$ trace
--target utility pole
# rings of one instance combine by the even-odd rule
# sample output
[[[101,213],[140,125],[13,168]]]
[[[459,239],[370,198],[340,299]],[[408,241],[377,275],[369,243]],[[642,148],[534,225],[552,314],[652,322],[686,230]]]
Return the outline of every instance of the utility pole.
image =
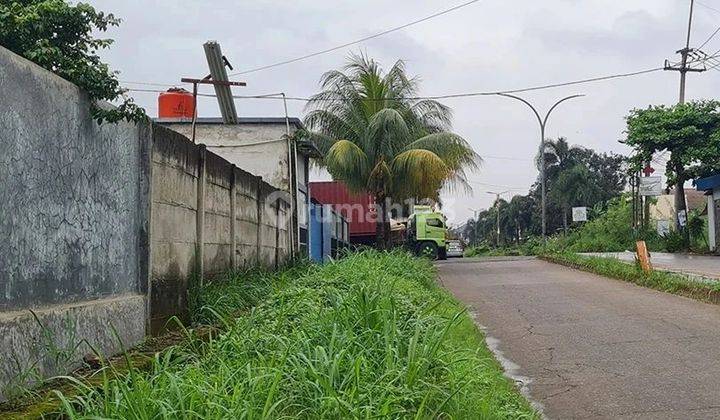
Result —
[[[690,48],[690,42],[694,5],[694,0],[690,0],[690,7],[685,47],[675,52],[681,54],[681,60],[679,65],[671,65],[667,59],[664,69],[668,71],[678,71],[680,75],[679,104],[685,103],[686,81],[687,72],[702,72],[706,68],[692,68],[689,64],[688,59],[690,55],[695,54],[697,50]],[[689,231],[687,228],[687,206],[685,198],[684,184],[685,180],[683,174],[677,173],[677,182],[675,190],[674,202],[676,211],[675,217],[677,229],[684,229],[686,242],[689,245]],[[680,212],[685,212],[685,226],[680,225]],[[678,166],[674,169],[678,172],[683,170],[682,166]]]
[[[540,169],[541,183],[541,209],[542,233],[543,241],[546,241],[546,170],[545,147],[545,131],[548,119],[553,110],[560,104],[563,102],[571,99],[586,96],[581,94],[572,95],[559,100],[549,109],[544,118],[542,118],[534,106],[528,101],[520,97],[514,95],[502,93],[498,93],[498,95],[518,100],[529,106],[537,118],[540,126],[540,145],[541,165]]]
[[[498,192],[487,191],[488,194],[496,195],[496,199],[494,205],[496,209],[496,247],[500,248],[500,207],[499,207],[501,195],[509,192],[509,190],[501,192],[497,193]]]

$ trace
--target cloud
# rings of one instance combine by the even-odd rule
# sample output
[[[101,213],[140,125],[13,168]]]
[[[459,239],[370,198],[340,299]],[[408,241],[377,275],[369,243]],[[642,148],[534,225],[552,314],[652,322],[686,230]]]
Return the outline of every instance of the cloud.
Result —
[[[388,68],[396,59],[405,59],[409,73],[421,76],[423,95],[516,88],[631,71],[660,66],[682,46],[687,22],[687,3],[674,0],[649,0],[619,1],[597,0],[485,0],[443,16],[359,45],[285,66],[235,77],[249,83],[237,93],[251,94],[283,91],[291,95],[308,96],[318,91],[318,80],[324,71],[342,66],[349,52],[365,51]],[[129,1],[89,0],[94,6],[124,18],[122,26],[109,32],[117,42],[104,56],[114,68],[122,71],[121,80],[177,83],[182,76],[203,76],[208,72],[201,44],[210,39],[218,40],[229,59],[239,71],[321,50],[393,27],[438,11],[448,3],[427,0],[369,1],[341,0],[254,0],[250,2],[183,0]],[[677,99],[677,73],[660,72],[642,76],[524,94],[543,111],[565,94],[586,93],[587,97],[564,104],[555,111],[548,124],[548,136],[567,136],[570,142],[602,150],[624,152],[625,148],[616,141],[623,137],[624,117],[630,109],[654,103],[674,103]],[[537,121],[525,105],[504,98],[479,97],[443,101],[454,109],[454,128],[482,154],[521,160],[487,160],[480,172],[471,176],[474,182],[522,187],[531,185],[538,172],[527,160],[534,156],[539,140]],[[691,99],[712,96],[720,87],[716,70],[689,76],[688,94]],[[456,223],[472,215],[465,207],[491,207],[493,198],[478,183],[474,196],[445,197],[468,204],[456,209]],[[717,14],[704,8],[697,8],[692,44],[699,44],[717,28]],[[275,101],[239,100],[237,106],[241,115],[283,115],[282,104]],[[156,94],[136,94],[137,100],[153,114],[156,108]],[[212,99],[203,99],[199,108],[202,115],[218,114],[217,105]],[[290,103],[290,113],[302,116],[303,103]],[[710,52],[720,48],[720,35],[706,47]]]

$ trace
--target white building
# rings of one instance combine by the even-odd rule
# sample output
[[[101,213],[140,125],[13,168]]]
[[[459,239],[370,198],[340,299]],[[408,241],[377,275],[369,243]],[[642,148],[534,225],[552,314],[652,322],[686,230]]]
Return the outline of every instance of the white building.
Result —
[[[220,156],[244,170],[258,176],[278,189],[289,192],[296,200],[293,222],[295,234],[293,240],[296,249],[307,251],[308,231],[308,206],[310,201],[308,191],[309,169],[309,159],[321,156],[314,144],[307,141],[294,142],[290,140],[291,134],[304,127],[298,118],[272,117],[238,117],[238,124],[224,124],[222,118],[197,118],[195,130],[195,143],[206,145],[207,149]],[[156,122],[182,134],[192,139],[192,124],[189,119],[157,118]]]

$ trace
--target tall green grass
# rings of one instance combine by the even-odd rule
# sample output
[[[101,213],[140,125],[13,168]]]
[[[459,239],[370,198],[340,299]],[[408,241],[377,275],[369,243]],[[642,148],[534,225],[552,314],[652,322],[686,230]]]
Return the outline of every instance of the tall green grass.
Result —
[[[321,267],[299,266],[277,275],[259,274],[205,287],[195,307],[197,320],[215,320],[227,326],[220,335],[203,342],[192,340],[156,356],[150,372],[132,371],[119,379],[107,379],[97,388],[78,382],[79,397],[63,398],[64,418],[182,419],[375,418],[534,418],[538,416],[505,377],[467,314],[445,291],[436,286],[434,268],[426,261],[401,252],[385,253],[367,251]]]

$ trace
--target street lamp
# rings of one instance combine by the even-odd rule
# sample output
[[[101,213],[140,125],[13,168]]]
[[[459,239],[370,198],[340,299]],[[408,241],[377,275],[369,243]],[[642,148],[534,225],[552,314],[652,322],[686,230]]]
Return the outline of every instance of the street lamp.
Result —
[[[546,238],[546,189],[545,168],[546,164],[545,159],[545,130],[548,119],[553,110],[561,103],[571,99],[586,96],[581,94],[572,95],[559,100],[549,109],[544,118],[542,118],[534,106],[528,101],[520,97],[514,95],[503,93],[498,93],[498,95],[518,100],[529,106],[537,118],[540,126],[541,142],[540,141],[541,166],[540,170],[541,174],[541,193],[542,223],[542,236],[544,241]]]
[[[494,205],[496,208],[496,247],[500,248],[500,215],[499,202],[501,195],[509,192],[509,190],[497,193],[490,191],[485,192],[489,194],[496,195],[496,200]]]

